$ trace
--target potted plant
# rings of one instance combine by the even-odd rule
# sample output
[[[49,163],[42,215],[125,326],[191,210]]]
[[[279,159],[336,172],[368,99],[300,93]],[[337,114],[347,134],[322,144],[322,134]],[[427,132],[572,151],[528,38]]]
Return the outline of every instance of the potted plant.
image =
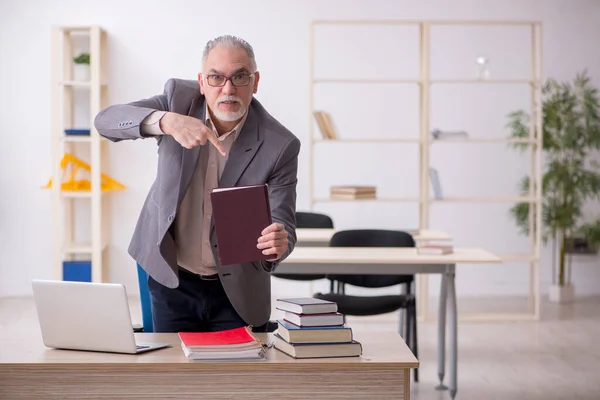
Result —
[[[81,53],[73,59],[74,63],[74,81],[90,81],[90,53]]]
[[[590,80],[585,71],[576,76],[572,83],[568,82],[560,83],[553,79],[547,80],[542,89],[542,149],[545,160],[542,182],[542,237],[544,245],[550,238],[553,243],[553,271],[556,271],[556,259],[558,255],[558,273],[553,275],[553,282],[549,292],[550,300],[554,302],[567,302],[574,298],[574,288],[566,274],[567,262],[571,262],[572,253],[568,249],[576,236],[585,242],[587,246],[597,252],[600,241],[600,219],[593,222],[583,220],[582,209],[586,201],[600,198],[600,171],[598,163],[590,162],[589,155],[591,151],[600,149],[600,101],[597,89],[591,85]],[[517,139],[529,139],[529,123],[530,117],[523,109],[509,114],[507,126],[511,132],[511,137]],[[535,204],[518,203],[509,210],[522,234],[529,234],[529,212],[535,212]],[[520,183],[520,191],[522,195],[529,196],[530,178],[525,176]],[[523,143],[510,144],[520,150],[526,150],[530,144]]]

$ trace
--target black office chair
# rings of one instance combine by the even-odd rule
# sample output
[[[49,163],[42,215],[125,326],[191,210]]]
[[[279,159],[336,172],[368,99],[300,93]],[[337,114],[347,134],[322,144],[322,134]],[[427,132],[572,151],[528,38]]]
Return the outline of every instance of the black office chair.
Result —
[[[333,220],[327,215],[319,213],[307,212],[296,212],[296,224],[297,228],[306,228],[329,229],[333,229],[334,227]]]
[[[333,229],[334,227],[332,219],[328,216],[324,214],[308,212],[296,212],[296,228]],[[275,272],[271,275],[278,278],[301,281],[308,281],[321,279],[325,279],[327,275],[321,274],[284,274],[280,275]]]
[[[404,338],[414,355],[418,358],[417,324],[416,317],[416,301],[411,288],[414,281],[414,275],[327,275],[332,284],[337,283],[337,293],[332,290],[328,294],[318,293],[313,297],[336,302],[338,306],[338,311],[343,314],[348,315],[362,316],[383,314],[402,309],[406,309],[406,321]],[[415,242],[412,236],[406,232],[387,230],[348,230],[336,232],[332,237],[330,243],[330,247],[415,247]],[[349,285],[370,288],[379,288],[400,285],[406,285],[406,294],[374,296],[354,296],[345,294],[345,285]],[[414,380],[418,383],[418,369],[414,370]]]

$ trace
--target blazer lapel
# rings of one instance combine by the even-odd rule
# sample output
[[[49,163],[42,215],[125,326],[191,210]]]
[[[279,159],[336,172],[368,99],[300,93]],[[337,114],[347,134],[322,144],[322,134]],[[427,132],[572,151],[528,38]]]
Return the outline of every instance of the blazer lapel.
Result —
[[[246,121],[238,137],[232,145],[228,159],[219,183],[219,187],[231,187],[236,185],[242,174],[256,153],[263,141],[259,139],[258,128],[258,122],[255,114],[251,108],[249,108],[249,113]]]

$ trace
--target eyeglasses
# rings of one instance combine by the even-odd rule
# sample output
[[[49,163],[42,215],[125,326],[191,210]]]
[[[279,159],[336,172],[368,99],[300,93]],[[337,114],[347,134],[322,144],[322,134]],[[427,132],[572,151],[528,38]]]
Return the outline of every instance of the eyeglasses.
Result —
[[[232,85],[236,87],[246,86],[250,83],[251,77],[255,74],[237,74],[229,77],[222,75],[206,75],[206,80],[209,86],[216,87],[221,87],[225,85],[228,80],[231,81]]]

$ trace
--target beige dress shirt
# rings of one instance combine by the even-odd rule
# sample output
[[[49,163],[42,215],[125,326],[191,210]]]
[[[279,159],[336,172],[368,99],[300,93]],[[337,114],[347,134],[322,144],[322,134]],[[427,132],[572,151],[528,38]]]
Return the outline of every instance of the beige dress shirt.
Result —
[[[212,207],[210,196],[212,189],[218,186],[232,146],[242,129],[247,117],[247,112],[233,130],[219,136],[210,118],[210,113],[205,105],[205,124],[221,142],[225,149],[227,156],[222,156],[216,148],[209,142],[201,146],[200,153],[192,180],[180,205],[175,220],[175,240],[177,247],[177,257],[179,266],[194,273],[208,275],[217,273],[214,257],[210,245],[210,228],[212,213]],[[142,123],[142,129],[145,134],[157,135],[164,134],[160,128],[159,121],[166,112],[156,111],[146,118]]]

